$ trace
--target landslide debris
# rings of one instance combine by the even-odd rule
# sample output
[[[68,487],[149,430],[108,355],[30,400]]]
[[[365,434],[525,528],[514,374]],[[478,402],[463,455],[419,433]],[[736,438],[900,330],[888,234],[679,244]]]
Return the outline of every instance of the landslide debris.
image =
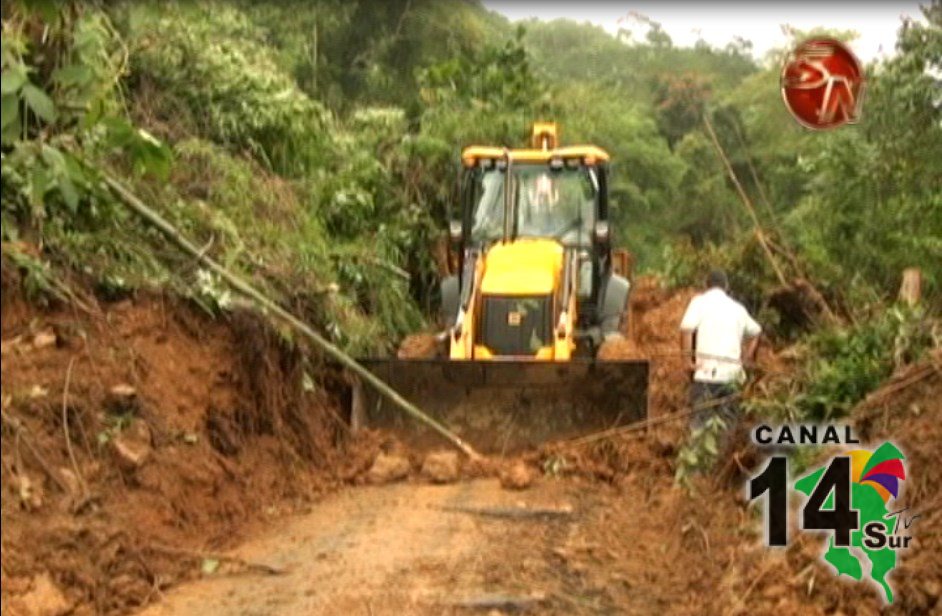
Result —
[[[372,460],[376,439],[349,440],[329,370],[311,374],[306,388],[304,359],[256,316],[241,313],[215,319],[180,299],[144,293],[100,306],[98,315],[63,306],[39,308],[24,301],[18,276],[4,265],[2,300],[3,382],[2,481],[3,606],[35,606],[34,613],[86,612],[123,613],[155,600],[168,586],[198,574],[201,559],[180,554],[225,550],[247,535],[264,520],[285,513],[365,471],[363,459]]]
[[[451,483],[457,481],[460,476],[460,461],[458,453],[453,451],[438,451],[427,454],[422,464],[421,472],[423,476],[435,483]]]
[[[367,480],[373,484],[383,484],[404,479],[411,473],[411,464],[408,458],[402,455],[391,453],[380,452],[375,459],[367,474]]]

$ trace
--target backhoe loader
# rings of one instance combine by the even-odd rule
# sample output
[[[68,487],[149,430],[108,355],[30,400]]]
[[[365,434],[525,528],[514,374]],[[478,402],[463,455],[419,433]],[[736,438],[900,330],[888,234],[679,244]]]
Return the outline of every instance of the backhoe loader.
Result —
[[[640,420],[647,415],[648,362],[596,359],[597,351],[607,338],[622,336],[631,327],[627,320],[630,289],[627,251],[612,249],[608,194],[608,153],[594,145],[559,147],[555,123],[539,122],[533,125],[530,148],[519,149],[485,146],[468,146],[461,152],[460,217],[451,220],[448,231],[452,272],[441,281],[441,317],[444,327],[440,357],[432,359],[367,359],[362,362],[375,374],[480,451],[507,452]],[[355,387],[351,420],[355,428],[363,425],[393,429],[406,442],[416,446],[432,445],[440,437],[401,413],[370,388]]]

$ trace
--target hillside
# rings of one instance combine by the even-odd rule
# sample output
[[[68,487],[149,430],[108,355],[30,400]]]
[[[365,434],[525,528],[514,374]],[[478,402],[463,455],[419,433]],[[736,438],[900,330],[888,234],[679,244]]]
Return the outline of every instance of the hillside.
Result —
[[[687,436],[688,380],[677,350],[679,318],[712,267],[726,269],[734,294],[764,326],[762,347],[742,404],[749,422],[853,422],[868,439],[894,438],[907,453],[906,503],[924,512],[924,542],[894,575],[901,599],[885,613],[918,615],[939,607],[937,552],[939,348],[942,344],[942,4],[926,5],[924,22],[901,20],[895,55],[867,67],[866,111],[858,124],[812,133],[791,120],[781,102],[778,67],[755,61],[746,45],[677,47],[653,23],[644,41],[564,20],[513,24],[472,0],[353,1],[39,2],[16,0],[2,6],[2,367],[3,614],[255,611],[464,612],[495,609],[558,613],[872,613],[880,609],[875,592],[833,578],[817,560],[818,541],[799,541],[777,556],[760,549],[758,515],[740,494],[760,455],[741,433],[729,452]],[[649,361],[648,424],[483,460],[446,454],[444,486],[426,466],[431,452],[409,448],[391,431],[353,431],[354,381],[336,358],[394,357],[404,341],[433,356],[441,328],[441,276],[449,271],[447,224],[458,216],[460,147],[474,143],[522,146],[534,119],[558,121],[563,143],[595,143],[612,154],[610,193],[614,245],[633,254],[630,330],[601,347],[600,359]],[[807,466],[814,453],[798,449],[791,459]],[[899,295],[905,269],[915,292]]]

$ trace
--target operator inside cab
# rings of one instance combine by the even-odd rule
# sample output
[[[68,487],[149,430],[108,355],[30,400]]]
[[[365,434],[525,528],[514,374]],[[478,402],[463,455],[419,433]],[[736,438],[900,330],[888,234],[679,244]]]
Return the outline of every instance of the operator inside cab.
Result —
[[[546,171],[535,177],[534,181],[528,183],[524,188],[520,206],[519,234],[523,236],[531,235],[539,237],[552,235],[558,223],[557,205],[559,201],[559,191],[554,180]]]

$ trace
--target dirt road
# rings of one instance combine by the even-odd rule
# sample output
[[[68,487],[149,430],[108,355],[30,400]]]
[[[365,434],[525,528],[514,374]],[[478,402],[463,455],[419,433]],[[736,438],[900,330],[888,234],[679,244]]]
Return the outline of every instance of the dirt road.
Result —
[[[328,497],[310,513],[279,522],[270,532],[232,552],[239,558],[284,569],[283,576],[254,573],[212,575],[174,590],[144,614],[287,614],[340,613],[359,614],[444,613],[479,608],[486,611],[507,601],[520,606],[550,608],[561,601],[557,587],[568,572],[555,552],[562,552],[571,533],[592,502],[578,499],[574,484],[563,481],[543,481],[537,488],[524,492],[503,491],[495,480],[477,480],[442,486],[411,483],[352,489]]]

